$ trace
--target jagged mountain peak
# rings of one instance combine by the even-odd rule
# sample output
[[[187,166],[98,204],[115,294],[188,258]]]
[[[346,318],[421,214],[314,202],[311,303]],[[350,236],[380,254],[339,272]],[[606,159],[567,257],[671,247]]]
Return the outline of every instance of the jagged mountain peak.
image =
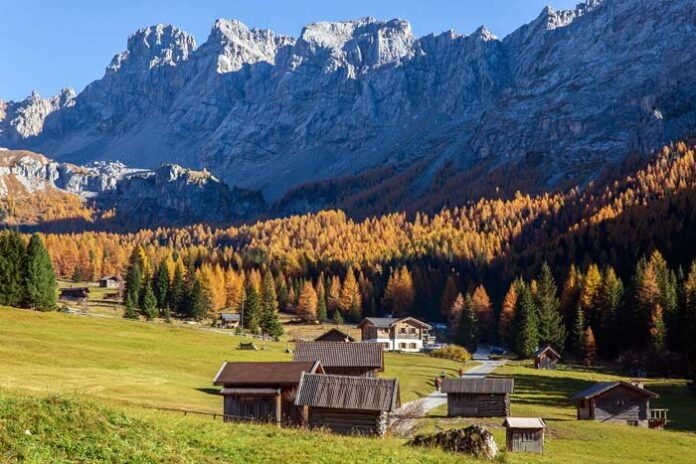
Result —
[[[190,34],[172,25],[159,24],[140,29],[128,37],[126,51],[117,54],[107,68],[107,74],[119,71],[139,72],[147,71],[160,66],[173,66],[182,61],[186,61],[196,48],[195,38]]]

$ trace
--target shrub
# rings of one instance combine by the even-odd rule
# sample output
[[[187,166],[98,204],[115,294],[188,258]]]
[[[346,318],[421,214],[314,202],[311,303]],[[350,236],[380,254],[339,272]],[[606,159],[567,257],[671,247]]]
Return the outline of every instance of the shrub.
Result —
[[[470,353],[463,347],[458,345],[454,345],[448,344],[449,345],[444,345],[436,350],[432,351],[430,355],[437,358],[447,359],[459,362],[465,362],[470,361],[472,357]]]

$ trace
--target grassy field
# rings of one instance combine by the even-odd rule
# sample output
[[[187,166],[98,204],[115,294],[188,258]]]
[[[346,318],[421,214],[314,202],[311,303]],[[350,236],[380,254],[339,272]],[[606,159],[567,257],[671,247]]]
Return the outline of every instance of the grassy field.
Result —
[[[253,340],[260,351],[241,351],[236,349],[241,341],[252,340],[234,336],[228,331],[199,327],[174,326],[117,319],[56,313],[40,313],[0,307],[0,357],[3,361],[0,387],[46,392],[76,393],[102,400],[127,404],[174,407],[216,412],[221,409],[221,398],[211,382],[224,360],[292,360],[292,355],[286,352],[293,344]],[[442,371],[455,376],[458,363],[416,354],[412,355],[387,353],[385,358],[386,372],[382,375],[400,378],[402,401],[410,401],[433,391],[433,378]]]
[[[696,400],[687,389],[684,381],[669,379],[653,379],[646,382],[645,387],[661,395],[660,399],[651,401],[651,408],[669,408],[670,424],[666,431],[650,430],[614,424],[603,424],[586,421],[577,421],[575,406],[568,401],[568,397],[597,381],[628,380],[612,373],[573,367],[561,366],[557,371],[540,371],[526,365],[505,365],[494,372],[498,376],[515,377],[515,392],[512,398],[512,416],[543,417],[548,427],[544,456],[531,458],[513,454],[506,456],[510,462],[569,463],[696,463]],[[441,407],[431,412],[431,417],[424,422],[423,431],[461,427],[473,423],[483,424],[491,428],[498,444],[504,443],[504,430],[501,426],[502,420],[470,420],[445,418],[447,407]]]
[[[103,317],[33,312],[0,307],[0,357],[3,361],[0,379],[0,462],[233,462],[237,463],[276,462],[358,462],[395,463],[426,462],[477,462],[435,450],[413,450],[396,437],[382,440],[335,436],[298,430],[279,430],[270,426],[225,424],[208,418],[154,410],[151,406],[221,412],[221,398],[210,382],[224,360],[290,360],[289,343],[258,342],[259,351],[237,351],[240,339],[229,332],[200,327],[172,326]],[[515,377],[516,385],[512,408],[513,416],[542,416],[549,425],[544,456],[508,454],[502,460],[512,463],[696,463],[696,401],[688,392],[683,381],[662,379],[649,381],[646,386],[663,396],[651,405],[670,409],[670,422],[668,431],[654,431],[624,426],[575,421],[575,410],[566,398],[594,381],[620,378],[609,372],[563,368],[556,371],[538,371],[522,365],[501,367],[495,374]],[[432,379],[442,371],[455,376],[458,364],[421,355],[387,354],[385,375],[400,378],[403,401],[409,401],[432,391]],[[440,408],[422,423],[423,432],[481,423],[490,426],[499,445],[504,445],[504,430],[500,427],[501,419],[476,421],[444,418],[445,408]]]

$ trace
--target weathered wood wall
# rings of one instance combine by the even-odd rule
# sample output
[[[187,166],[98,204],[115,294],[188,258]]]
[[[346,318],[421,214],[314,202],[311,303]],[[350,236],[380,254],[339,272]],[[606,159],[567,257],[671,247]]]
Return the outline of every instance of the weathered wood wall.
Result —
[[[506,446],[508,452],[518,452],[543,453],[544,435],[544,430],[542,429],[533,430],[527,429],[520,429],[508,428],[506,432]]]
[[[388,424],[388,414],[380,411],[369,411],[336,409],[309,407],[309,426],[313,428],[326,428],[336,433],[345,434],[373,435],[384,436],[387,430]]]
[[[541,369],[552,370],[556,369],[557,365],[557,360],[543,353],[535,362],[537,369]]]
[[[336,375],[352,376],[363,377],[377,377],[377,369],[368,367],[324,367],[325,374]]]
[[[505,417],[509,416],[510,408],[510,402],[509,395],[505,394],[481,394],[447,393],[448,416],[453,417]]]
[[[618,422],[639,422],[648,420],[649,402],[645,397],[623,386],[619,386],[601,395],[597,396],[594,400],[594,419],[599,421]]]
[[[258,421],[273,421],[275,418],[275,396],[248,396],[228,395],[224,397],[224,412],[226,421],[232,421],[248,419]]]

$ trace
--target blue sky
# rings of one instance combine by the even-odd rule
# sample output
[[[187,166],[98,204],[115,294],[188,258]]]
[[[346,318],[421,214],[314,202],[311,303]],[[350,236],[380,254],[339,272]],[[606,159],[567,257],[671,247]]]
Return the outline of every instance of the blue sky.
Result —
[[[113,55],[124,49],[128,35],[141,27],[159,23],[173,24],[195,35],[198,44],[204,42],[215,18],[237,18],[251,27],[267,28],[296,37],[304,24],[321,20],[341,20],[369,16],[385,19],[399,17],[409,20],[417,36],[453,29],[460,33],[470,33],[481,25],[486,25],[495,34],[502,37],[521,25],[536,17],[547,3],[558,9],[572,8],[579,0],[337,0],[165,0],[0,0],[0,99],[11,100],[23,99],[34,89],[44,96],[51,96],[67,85],[79,91],[88,83],[101,77]]]

